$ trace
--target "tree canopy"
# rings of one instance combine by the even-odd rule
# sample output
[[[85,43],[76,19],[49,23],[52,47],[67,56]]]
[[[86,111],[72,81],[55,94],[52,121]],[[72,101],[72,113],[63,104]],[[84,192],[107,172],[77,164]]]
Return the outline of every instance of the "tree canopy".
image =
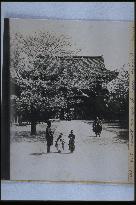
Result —
[[[18,86],[18,93],[14,98],[14,100],[18,114],[26,117],[30,121],[32,125],[36,126],[36,121],[40,120],[41,112],[45,119],[48,119],[56,109],[62,108],[67,110],[71,105],[82,105],[82,108],[87,114],[95,112],[94,114],[103,113],[108,109],[114,110],[114,108],[120,106],[122,101],[124,106],[124,98],[126,101],[128,94],[128,72],[121,71],[118,76],[118,72],[110,71],[105,68],[104,61],[102,56],[90,57],[81,57],[76,55],[80,50],[76,49],[72,50],[71,47],[70,39],[62,35],[58,36],[47,32],[36,32],[33,34],[24,36],[19,33],[12,34],[10,42],[11,46],[10,54],[11,52],[10,69],[11,81]],[[110,80],[109,87],[110,94],[106,88],[102,89],[97,87],[100,81],[108,83]],[[35,133],[35,128],[32,133]],[[109,101],[109,94],[111,99]]]

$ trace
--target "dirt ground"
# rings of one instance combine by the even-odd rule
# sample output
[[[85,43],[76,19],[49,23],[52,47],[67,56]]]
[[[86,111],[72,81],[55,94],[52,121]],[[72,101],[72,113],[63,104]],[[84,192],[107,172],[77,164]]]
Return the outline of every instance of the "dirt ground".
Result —
[[[120,130],[116,127],[110,130],[107,124],[103,125],[103,130],[100,138],[95,136],[92,130],[92,124],[85,121],[77,120],[73,120],[69,121],[52,122],[52,128],[54,132],[54,143],[51,149],[51,153],[47,154],[47,150],[45,137],[46,123],[40,124],[37,125],[37,136],[30,136],[30,125],[20,127],[13,125],[11,129],[11,146],[10,151],[11,155],[10,162],[11,171],[10,172],[12,180],[35,180],[58,181],[83,181],[118,182],[127,182],[128,176],[128,143],[126,139],[119,136]],[[61,153],[58,153],[55,145],[55,141],[61,131],[63,133],[63,137],[65,141],[65,146]],[[74,153],[70,153],[68,149],[68,135],[70,132],[72,129],[76,137],[75,142],[75,149]]]

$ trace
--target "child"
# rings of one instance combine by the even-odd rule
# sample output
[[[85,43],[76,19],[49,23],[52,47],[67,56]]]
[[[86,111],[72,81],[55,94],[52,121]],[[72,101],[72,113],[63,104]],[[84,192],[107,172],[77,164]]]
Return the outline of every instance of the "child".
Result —
[[[64,151],[64,146],[65,142],[63,138],[62,140],[63,133],[60,133],[60,134],[56,141],[55,147],[57,148],[59,154],[60,152],[61,154],[62,148]]]

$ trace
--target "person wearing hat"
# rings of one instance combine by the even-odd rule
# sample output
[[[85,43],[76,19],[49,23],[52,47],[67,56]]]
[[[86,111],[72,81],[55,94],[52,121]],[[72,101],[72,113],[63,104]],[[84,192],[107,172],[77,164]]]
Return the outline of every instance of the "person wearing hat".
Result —
[[[68,136],[69,140],[69,144],[67,145],[69,145],[69,149],[71,153],[75,150],[75,135],[73,134],[73,130],[71,130],[70,134]]]
[[[49,120],[47,123],[46,134],[47,148],[47,153],[50,153],[50,148],[52,144],[53,146],[53,134],[51,130],[51,123]]]

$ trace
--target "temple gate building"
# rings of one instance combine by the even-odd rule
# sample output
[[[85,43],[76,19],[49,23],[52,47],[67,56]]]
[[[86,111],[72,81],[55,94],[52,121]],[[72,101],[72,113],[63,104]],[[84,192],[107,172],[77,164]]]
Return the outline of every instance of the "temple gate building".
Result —
[[[46,82],[55,86],[54,93],[56,89],[56,93],[54,96],[50,96],[50,100],[53,102],[51,106],[47,107],[47,109],[51,110],[49,117],[52,118],[57,118],[69,120],[74,119],[90,119],[95,117],[95,115],[99,115],[106,109],[104,103],[108,98],[109,93],[106,85],[111,81],[117,77],[118,72],[107,70],[105,66],[103,56],[61,56],[56,56],[50,57],[46,56],[44,62],[40,65],[42,70],[41,74],[41,78],[46,81]],[[11,95],[15,95],[19,96],[19,87],[14,83],[14,79],[12,79],[11,84],[13,84],[14,89]],[[44,119],[45,113],[43,113],[42,121]],[[15,112],[13,118],[17,118]],[[53,97],[56,96],[56,99]]]

